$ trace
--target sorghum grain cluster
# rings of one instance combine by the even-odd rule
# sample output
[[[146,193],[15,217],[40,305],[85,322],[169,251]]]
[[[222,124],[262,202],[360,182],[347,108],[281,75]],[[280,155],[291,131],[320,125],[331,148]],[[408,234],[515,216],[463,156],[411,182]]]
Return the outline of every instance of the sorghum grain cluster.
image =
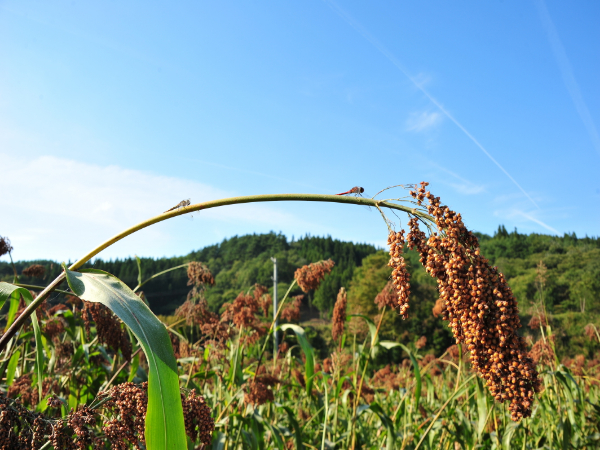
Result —
[[[338,341],[342,337],[344,330],[344,326],[346,319],[347,297],[346,290],[342,287],[339,291],[336,302],[334,306],[332,322],[332,336],[334,341]]]
[[[443,303],[439,305],[443,319],[450,322],[450,327],[458,344],[465,344],[469,351],[472,366],[484,379],[492,395],[500,402],[508,401],[512,419],[516,420],[530,416],[534,393],[539,392],[540,383],[534,362],[527,353],[525,340],[517,334],[520,322],[516,300],[503,275],[481,255],[477,238],[465,227],[461,215],[440,204],[440,199],[426,190],[427,183],[421,183],[420,187],[409,193],[420,207],[426,199],[428,212],[434,219],[437,230],[428,237],[419,228],[419,218],[410,218],[407,239],[409,248],[418,250],[420,261],[431,276],[437,279],[439,294]],[[401,250],[404,239],[401,232],[389,235],[391,265],[395,268],[393,276],[397,288],[406,285],[405,290],[398,289],[400,308],[407,307],[407,286],[408,280],[404,275],[405,266],[401,257]],[[403,316],[407,311],[400,309]]]
[[[410,287],[409,281],[410,275],[407,270],[406,263],[402,255],[405,240],[404,235],[404,230],[397,232],[390,230],[388,237],[390,260],[388,264],[392,269],[392,281],[396,290],[397,298],[395,309],[398,309],[400,316],[404,319],[408,318]]]
[[[320,283],[326,275],[330,273],[333,268],[335,263],[330,259],[303,266],[295,271],[294,276],[299,286],[303,292],[308,293],[309,291],[317,289]]]
[[[120,349],[124,358],[128,361],[131,357],[131,343],[128,338],[127,332],[122,328],[120,320],[105,305],[95,302],[84,302],[83,317],[86,330],[89,337],[90,327],[90,318],[95,322],[97,334],[99,342],[109,347],[116,352]]]
[[[22,270],[22,275],[29,277],[42,278],[44,277],[45,273],[45,267],[42,265],[38,264],[34,264]]]

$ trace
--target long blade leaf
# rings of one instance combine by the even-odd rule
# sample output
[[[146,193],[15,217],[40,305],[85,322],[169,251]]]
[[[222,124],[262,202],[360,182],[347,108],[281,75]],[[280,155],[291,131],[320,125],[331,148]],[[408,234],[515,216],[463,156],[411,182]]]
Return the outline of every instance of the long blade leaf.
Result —
[[[72,291],[83,300],[101,303],[108,307],[128,326],[139,341],[146,355],[149,367],[148,388],[148,404],[145,435],[148,450],[170,449],[177,450],[186,448],[186,439],[176,362],[168,333],[165,327],[139,297],[120,280],[107,272],[94,269],[85,269],[80,272],[66,271],[67,280]]]
[[[297,337],[306,358],[305,366],[306,386],[306,391],[309,396],[312,395],[312,390],[314,371],[314,356],[312,347],[309,342],[305,334],[304,329],[297,325],[291,324],[285,324],[281,326],[281,330],[285,330],[289,329],[293,330]]]

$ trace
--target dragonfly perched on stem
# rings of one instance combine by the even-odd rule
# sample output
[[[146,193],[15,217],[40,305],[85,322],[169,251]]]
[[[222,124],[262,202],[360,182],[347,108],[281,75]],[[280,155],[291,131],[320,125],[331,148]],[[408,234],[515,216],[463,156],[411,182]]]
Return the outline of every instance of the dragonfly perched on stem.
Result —
[[[364,191],[364,188],[357,186],[356,186],[349,190],[349,191],[338,194],[335,195],[344,195],[353,194],[357,196],[363,196],[361,195]]]
[[[185,199],[187,200],[183,200],[179,203],[173,207],[165,211],[164,213],[170,212],[178,209],[186,207],[190,205],[190,199]]]
[[[335,195],[348,195],[352,194],[358,197],[363,197],[364,189],[365,188],[358,186],[356,186],[345,192],[337,194]],[[366,208],[370,211],[372,211],[370,207],[365,205]]]

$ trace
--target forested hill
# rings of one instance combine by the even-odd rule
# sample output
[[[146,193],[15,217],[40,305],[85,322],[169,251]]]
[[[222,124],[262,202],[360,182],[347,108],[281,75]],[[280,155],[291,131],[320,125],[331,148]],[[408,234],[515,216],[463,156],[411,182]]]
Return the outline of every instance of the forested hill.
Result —
[[[211,309],[217,310],[224,302],[231,301],[241,292],[258,283],[272,288],[273,263],[270,258],[275,257],[278,263],[278,288],[280,293],[285,293],[293,279],[294,270],[303,265],[325,259],[332,259],[335,263],[334,269],[311,299],[314,306],[323,311],[330,311],[340,287],[349,285],[355,268],[360,265],[363,259],[377,250],[374,246],[341,241],[328,237],[318,237],[306,236],[300,239],[289,241],[283,234],[270,233],[236,236],[181,257],[152,259],[141,257],[142,278],[146,279],[154,274],[190,261],[198,261],[207,264],[215,277],[216,284],[205,293]],[[184,301],[189,290],[185,268],[158,277],[143,286],[143,290],[153,311],[158,314],[169,314]],[[15,263],[19,276],[19,282],[27,284],[46,284],[60,272],[60,265],[53,261],[19,261]],[[137,285],[138,267],[135,257],[105,261],[98,258],[86,266],[104,270],[117,276],[132,288]],[[43,264],[46,269],[46,277],[42,280],[21,276],[22,270],[32,264]],[[12,281],[13,270],[9,263],[0,262],[0,281]],[[296,293],[302,293],[298,288]]]
[[[225,301],[231,301],[240,291],[250,289],[256,282],[272,288],[273,265],[270,257],[277,257],[279,272],[279,291],[282,296],[291,282],[295,268],[330,257],[337,265],[311,299],[314,306],[324,312],[330,312],[340,286],[348,288],[352,297],[364,292],[362,302],[372,304],[374,291],[383,287],[389,271],[386,265],[386,256],[371,245],[340,241],[329,237],[306,237],[290,241],[282,234],[268,233],[233,237],[218,244],[206,247],[182,257],[152,259],[142,257],[141,264],[144,280],[154,274],[189,261],[200,261],[206,263],[216,278],[216,285],[207,290],[206,296],[210,306],[216,311]],[[515,231],[509,232],[501,225],[493,236],[477,233],[484,255],[505,274],[521,305],[526,306],[543,294],[549,312],[559,314],[571,311],[600,312],[600,240],[596,238],[579,238],[572,233],[560,237],[536,234],[522,234]],[[185,269],[179,269],[157,278],[142,287],[152,308],[157,314],[169,314],[184,300],[189,289]],[[430,316],[431,306],[437,295],[434,281],[422,273],[416,255],[409,254],[410,269],[413,274],[413,317]],[[61,271],[58,263],[51,261],[17,261],[16,266],[22,284],[46,284]],[[111,272],[132,287],[137,284],[138,268],[134,258],[110,261],[96,260],[89,266]],[[46,277],[42,280],[21,276],[22,270],[33,263],[43,264],[46,268]],[[9,263],[0,262],[0,280],[12,281],[13,270]],[[546,269],[542,294],[536,281],[540,260]],[[367,256],[368,268],[358,271]],[[423,326],[423,322],[417,323],[416,327]]]

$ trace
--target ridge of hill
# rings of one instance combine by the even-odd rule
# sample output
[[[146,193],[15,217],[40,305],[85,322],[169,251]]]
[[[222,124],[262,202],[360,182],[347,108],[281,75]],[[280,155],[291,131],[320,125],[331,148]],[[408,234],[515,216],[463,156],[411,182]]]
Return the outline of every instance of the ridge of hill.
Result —
[[[374,245],[340,241],[329,236],[323,237],[306,236],[290,242],[284,235],[272,232],[267,234],[256,234],[232,237],[221,242],[192,252],[184,256],[165,258],[140,258],[143,280],[154,274],[191,261],[203,262],[209,267],[217,283],[205,292],[210,308],[217,311],[223,303],[232,301],[240,292],[248,289],[256,283],[272,288],[273,263],[270,258],[275,257],[278,263],[278,291],[285,293],[293,280],[294,271],[303,265],[325,259],[334,259],[335,268],[310,299],[311,304],[320,311],[330,311],[340,287],[349,285],[355,268],[359,266],[365,257],[377,251]],[[170,315],[185,299],[189,290],[185,268],[162,275],[144,285],[143,290],[151,308],[157,314]],[[135,257],[111,260],[96,259],[85,266],[106,271],[118,277],[132,288],[137,285],[138,267]],[[14,262],[19,274],[31,264],[41,264],[47,269],[44,281],[19,275],[20,283],[28,284],[44,284],[58,275],[61,269],[57,262],[44,260]],[[12,281],[13,271],[9,263],[0,262],[0,281]],[[299,287],[292,294],[301,294]]]
[[[317,290],[308,296],[303,307],[303,319],[330,315],[339,288],[343,286],[348,289],[349,313],[361,313],[374,317],[379,313],[373,302],[389,278],[391,271],[387,264],[387,252],[372,245],[345,242],[328,237],[307,236],[290,242],[284,235],[272,232],[234,237],[179,257],[163,258],[140,258],[143,278],[193,260],[206,263],[215,277],[216,285],[207,289],[205,295],[211,309],[218,312],[223,303],[232,301],[241,291],[247,291],[256,283],[267,286],[272,293],[273,256],[278,260],[278,287],[281,297],[291,284],[295,270],[305,264],[331,258],[337,265]],[[573,233],[561,237],[537,234],[521,234],[516,230],[509,232],[501,225],[493,236],[476,232],[482,252],[505,276],[518,300],[523,324],[527,324],[537,302],[543,301],[557,331],[557,345],[563,355],[572,351],[591,352],[592,348],[585,340],[583,329],[587,323],[600,324],[600,239],[593,237],[579,238]],[[432,309],[438,296],[435,281],[425,273],[415,252],[407,251],[406,256],[411,277],[410,319],[404,321],[390,313],[381,329],[383,337],[408,342],[426,335],[431,349],[438,355],[453,342],[451,336],[442,319],[432,316]],[[144,285],[143,289],[153,311],[157,314],[169,315],[184,301],[189,290],[186,271],[179,269],[161,276]],[[53,261],[15,261],[20,283],[45,285],[61,271],[60,265]],[[138,266],[135,258],[108,260],[97,259],[87,266],[107,271],[118,277],[131,287],[137,286]],[[43,280],[22,276],[22,270],[32,264],[45,265],[46,274]],[[12,282],[13,270],[9,263],[0,262],[0,280]],[[325,326],[318,338],[325,343],[329,340],[326,321],[312,322]],[[525,327],[523,334],[536,338],[536,332]],[[301,294],[297,287],[290,295]]]

